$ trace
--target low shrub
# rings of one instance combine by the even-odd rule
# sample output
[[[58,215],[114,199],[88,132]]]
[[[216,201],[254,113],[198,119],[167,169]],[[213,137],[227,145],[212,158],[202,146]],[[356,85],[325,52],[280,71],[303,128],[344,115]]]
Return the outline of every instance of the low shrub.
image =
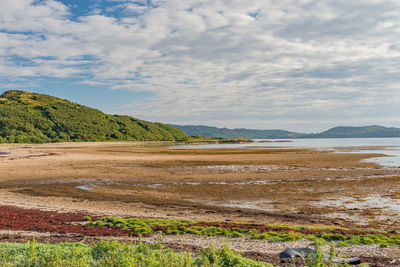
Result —
[[[41,244],[32,241],[25,244],[15,243],[0,243],[0,258],[1,266],[36,266],[91,267],[112,266],[116,267],[135,266],[167,266],[188,267],[213,266],[217,267],[221,266],[241,266],[268,267],[273,265],[262,262],[255,261],[243,257],[238,253],[231,251],[226,245],[221,249],[217,249],[213,247],[203,250],[199,257],[192,257],[189,252],[181,253],[177,253],[170,249],[164,249],[160,243],[151,246],[143,243],[136,245],[129,243],[120,243],[116,241],[100,241],[90,245],[78,243]]]

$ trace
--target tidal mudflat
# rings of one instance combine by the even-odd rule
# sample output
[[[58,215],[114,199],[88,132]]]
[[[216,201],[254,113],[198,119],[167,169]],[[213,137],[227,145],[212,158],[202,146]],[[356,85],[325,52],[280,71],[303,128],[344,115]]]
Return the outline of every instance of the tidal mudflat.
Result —
[[[99,214],[198,219],[207,220],[229,220],[266,223],[280,223],[316,225],[337,225],[345,227],[361,227],[365,229],[400,230],[400,168],[382,166],[367,159],[383,156],[382,152],[376,153],[338,153],[328,150],[292,147],[234,148],[184,148],[138,143],[65,143],[40,145],[2,145],[1,151],[10,153],[0,156],[0,184],[1,188],[0,203],[55,210],[74,211],[86,211]]]

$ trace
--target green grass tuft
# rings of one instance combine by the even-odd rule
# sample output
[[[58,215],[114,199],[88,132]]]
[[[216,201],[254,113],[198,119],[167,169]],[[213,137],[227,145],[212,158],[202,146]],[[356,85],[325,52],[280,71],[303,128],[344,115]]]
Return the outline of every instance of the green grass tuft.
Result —
[[[382,233],[378,234],[346,235],[338,233],[329,233],[305,234],[295,231],[304,229],[317,230],[335,230],[339,228],[327,227],[312,227],[296,226],[279,225],[269,226],[272,228],[281,227],[289,229],[286,231],[281,231],[277,232],[271,231],[261,233],[256,229],[242,229],[237,227],[229,228],[210,226],[209,227],[192,225],[199,222],[188,220],[154,219],[131,218],[127,219],[113,217],[103,217],[94,222],[89,221],[89,225],[106,226],[114,226],[118,228],[128,230],[138,234],[148,235],[153,233],[155,229],[161,230],[168,235],[180,235],[189,234],[209,236],[244,237],[256,240],[263,240],[271,242],[281,242],[302,240],[306,239],[314,241],[318,239],[321,242],[337,242],[337,246],[349,246],[353,244],[357,245],[362,244],[380,244],[382,247],[400,245],[400,235],[386,234]]]

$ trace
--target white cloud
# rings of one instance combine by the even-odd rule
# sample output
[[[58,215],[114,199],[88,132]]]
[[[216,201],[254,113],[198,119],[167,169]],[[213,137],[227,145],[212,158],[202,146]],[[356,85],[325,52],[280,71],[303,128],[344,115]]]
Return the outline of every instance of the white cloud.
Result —
[[[196,124],[220,121],[220,125],[234,127],[276,128],[272,122],[290,125],[294,118],[299,120],[320,123],[321,119],[336,121],[342,118],[344,122],[381,118],[399,112],[400,86],[399,12],[400,4],[396,1],[339,1],[251,0],[247,1],[231,0],[202,1],[198,0],[110,1],[116,7],[108,10],[122,10],[117,16],[98,11],[73,19],[72,10],[58,1],[0,0],[0,80],[24,78],[33,80],[38,77],[75,78],[88,85],[107,85],[114,90],[150,91],[155,96],[145,102],[125,106],[119,111],[151,120]]]

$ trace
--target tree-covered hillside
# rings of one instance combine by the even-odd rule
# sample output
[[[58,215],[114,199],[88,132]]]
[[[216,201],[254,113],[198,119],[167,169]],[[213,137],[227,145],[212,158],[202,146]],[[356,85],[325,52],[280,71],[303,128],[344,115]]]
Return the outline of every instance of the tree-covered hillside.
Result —
[[[165,124],[148,122],[131,117],[105,114],[98,110],[70,102],[66,100],[46,95],[22,91],[7,91],[0,96],[0,142],[19,143],[36,143],[70,141],[99,141],[116,140],[149,141],[186,140],[187,136],[180,130],[176,128]]]

